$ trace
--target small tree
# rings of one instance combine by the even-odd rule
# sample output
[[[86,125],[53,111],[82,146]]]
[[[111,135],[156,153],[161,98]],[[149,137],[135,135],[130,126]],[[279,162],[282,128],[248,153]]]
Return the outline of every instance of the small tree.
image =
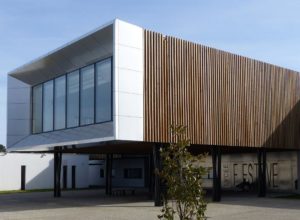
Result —
[[[1,143],[0,145],[0,152],[2,152],[6,153],[6,150],[5,145],[4,147]]]
[[[178,216],[180,220],[187,220],[194,219],[201,220],[205,218],[206,203],[204,199],[204,191],[202,187],[202,176],[206,173],[206,169],[199,163],[204,159],[204,155],[193,156],[186,147],[190,146],[190,140],[186,138],[186,126],[171,126],[172,142],[164,148],[160,148],[163,166],[161,171],[156,171],[167,187],[165,195],[163,197],[163,203],[162,214],[157,217],[161,219],[173,220],[175,216]]]

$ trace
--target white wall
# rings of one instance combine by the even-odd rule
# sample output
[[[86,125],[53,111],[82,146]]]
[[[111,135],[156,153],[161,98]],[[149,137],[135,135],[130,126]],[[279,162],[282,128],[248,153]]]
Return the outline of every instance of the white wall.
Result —
[[[105,160],[90,160],[89,163],[89,185],[92,186],[105,186]],[[104,177],[102,179],[100,176],[100,169],[103,169],[104,173]]]
[[[118,140],[136,140],[140,141],[143,140],[143,77],[144,73],[143,66],[144,62],[143,29],[137,26],[118,20],[116,20],[114,27],[114,112],[115,134],[115,138]]]
[[[65,164],[66,165],[68,170],[67,173],[68,173],[67,188],[71,188],[72,186],[72,166],[76,166],[76,188],[88,188],[89,186],[89,181],[88,183],[89,176],[88,169],[89,171],[89,166],[88,164],[89,160],[89,156],[87,155],[81,155],[67,154],[63,154],[62,163],[62,168]],[[62,169],[61,178],[63,178],[63,167]]]
[[[21,186],[21,166],[24,165],[26,166],[26,182],[25,189],[44,189],[53,188],[53,154],[19,154],[11,153],[4,156],[0,156],[0,190],[19,190]],[[76,184],[77,188],[84,188],[88,187],[88,156],[84,155],[68,155],[64,154],[63,157],[62,165],[66,165],[70,166],[74,165],[77,167]],[[71,168],[69,168],[69,176],[68,183],[72,184],[71,183]]]

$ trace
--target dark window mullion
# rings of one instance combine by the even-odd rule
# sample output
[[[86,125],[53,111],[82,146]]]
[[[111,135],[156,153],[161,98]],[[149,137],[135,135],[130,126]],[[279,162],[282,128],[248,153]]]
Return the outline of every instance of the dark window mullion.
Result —
[[[41,132],[38,133],[40,133],[44,132],[44,82],[42,85],[42,115],[41,113],[42,120],[41,118],[42,123],[41,128]]]
[[[78,93],[79,97],[79,103],[78,101],[79,105],[79,110],[78,114],[79,112],[79,118],[78,116],[79,120],[78,118],[79,122],[78,120],[78,126],[81,126],[81,83],[82,85],[81,80],[82,76],[81,78],[82,73],[80,68],[79,70],[79,95]]]
[[[65,77],[65,130],[67,127],[67,100],[68,102],[67,95],[68,95],[67,92],[68,81],[67,83],[68,79],[68,74],[66,74]]]
[[[110,58],[111,62],[111,72],[110,70],[111,78],[111,121],[113,121],[113,106],[114,108],[113,102],[114,98],[113,100],[113,85],[114,87],[113,82],[113,57]]]
[[[55,89],[56,79],[57,78],[53,79],[53,85],[52,100],[52,109],[53,107],[52,116],[52,131],[56,130],[55,129],[55,122],[54,118],[55,112]]]
[[[96,81],[97,77],[96,64],[95,62],[93,66],[94,66],[94,118],[93,122],[95,125],[96,121],[96,93],[97,95],[96,90],[97,83]]]

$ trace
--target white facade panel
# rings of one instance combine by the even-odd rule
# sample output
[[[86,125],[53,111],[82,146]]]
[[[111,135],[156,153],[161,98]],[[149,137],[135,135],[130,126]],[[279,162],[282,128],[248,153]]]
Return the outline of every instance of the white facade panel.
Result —
[[[118,43],[122,45],[125,45],[129,47],[133,47],[141,49],[143,49],[143,33],[140,28],[134,25],[121,21],[118,20],[117,22],[119,23],[119,28],[118,33],[119,39]]]
[[[8,102],[11,103],[28,103],[28,97],[30,97],[30,86],[26,87],[28,88],[16,88],[8,89],[7,98]]]
[[[123,140],[129,140],[138,141],[143,140],[143,118],[134,117],[118,116],[119,125],[118,130],[118,139]]]
[[[9,112],[8,116],[7,114],[7,119],[25,119],[30,120],[30,114],[31,116],[30,107],[30,103],[10,103],[7,107],[7,112]],[[24,110],[22,111],[18,110],[20,109]]]
[[[119,45],[118,52],[119,60],[118,67],[122,69],[128,69],[142,72],[143,70],[143,51],[144,50],[135,48],[122,45]]]
[[[23,82],[12,77],[8,75],[7,105],[7,147],[9,147],[21,140],[26,136],[30,135],[31,122],[30,117],[31,119],[31,105],[30,107],[31,99],[31,87]]]
[[[116,20],[114,30],[114,108],[115,138],[118,140],[130,140],[143,141],[143,81],[144,70],[143,69],[144,63],[143,33],[143,29],[137,26],[118,20]]]
[[[28,135],[30,131],[31,123],[29,119],[8,119],[7,122],[7,130],[15,132],[12,134],[15,135],[22,135],[26,136]],[[9,132],[8,134],[10,134]]]
[[[143,96],[138,94],[126,93],[120,92],[119,95],[119,105],[118,114],[121,116],[125,116],[142,118],[143,116]]]
[[[126,69],[119,69],[118,86],[119,91],[117,92],[124,92],[138,94],[142,95],[143,93],[143,83],[140,82],[143,82],[143,73],[139,71],[135,71]]]

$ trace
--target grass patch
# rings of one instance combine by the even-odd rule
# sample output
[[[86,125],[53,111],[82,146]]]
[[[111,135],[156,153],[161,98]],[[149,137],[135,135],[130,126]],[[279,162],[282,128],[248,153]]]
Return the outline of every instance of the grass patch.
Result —
[[[276,198],[289,199],[300,199],[300,195],[298,194],[293,194],[291,195],[279,196]]]
[[[0,195],[3,194],[8,194],[23,193],[40,192],[46,192],[53,191],[53,189],[33,189],[31,190],[8,190],[0,191]],[[67,191],[77,191],[86,190],[99,189],[103,189],[103,187],[95,187],[93,188],[85,188],[69,189],[61,189],[62,192]]]
[[[8,194],[23,193],[38,192],[46,192],[53,191],[53,189],[35,189],[31,190],[8,190],[0,191],[0,194]]]

